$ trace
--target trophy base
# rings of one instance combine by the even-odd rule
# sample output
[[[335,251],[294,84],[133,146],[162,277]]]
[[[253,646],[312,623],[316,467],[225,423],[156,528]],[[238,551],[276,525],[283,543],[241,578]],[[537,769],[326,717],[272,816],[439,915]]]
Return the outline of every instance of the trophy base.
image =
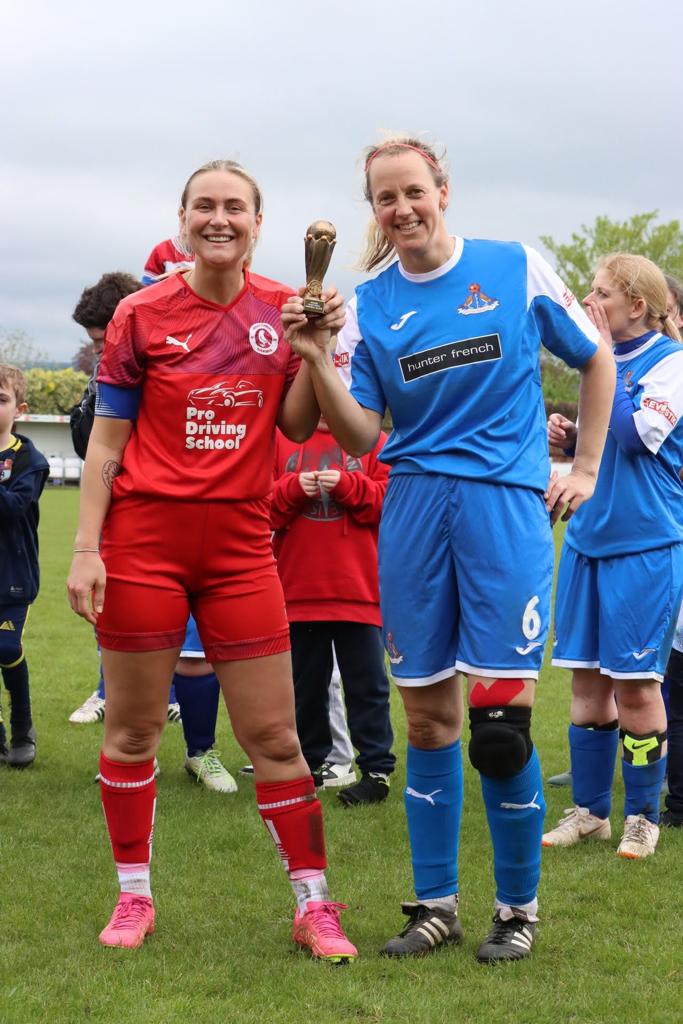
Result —
[[[304,313],[308,319],[315,319],[321,317],[324,313],[324,302],[320,299],[309,297],[305,297],[303,304],[303,309]]]

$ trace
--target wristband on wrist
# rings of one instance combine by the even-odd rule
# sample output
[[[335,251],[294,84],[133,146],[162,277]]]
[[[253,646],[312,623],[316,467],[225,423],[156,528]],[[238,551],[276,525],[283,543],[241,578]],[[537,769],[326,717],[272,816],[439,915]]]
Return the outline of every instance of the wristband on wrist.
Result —
[[[99,548],[81,548],[79,549],[73,549],[73,553],[99,553]]]

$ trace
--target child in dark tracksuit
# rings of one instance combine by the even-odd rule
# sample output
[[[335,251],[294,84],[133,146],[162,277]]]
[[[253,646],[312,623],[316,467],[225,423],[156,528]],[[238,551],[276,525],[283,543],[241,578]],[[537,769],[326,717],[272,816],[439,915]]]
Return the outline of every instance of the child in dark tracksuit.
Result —
[[[11,701],[10,725],[11,737],[8,748],[5,728],[0,712],[0,760],[14,767],[25,767],[35,760],[36,737],[31,714],[28,669],[22,645],[22,636],[30,605],[37,595],[39,586],[38,537],[37,531],[39,516],[38,501],[48,475],[48,464],[29,439],[13,432],[16,418],[27,410],[25,377],[16,367],[0,363],[0,671]]]

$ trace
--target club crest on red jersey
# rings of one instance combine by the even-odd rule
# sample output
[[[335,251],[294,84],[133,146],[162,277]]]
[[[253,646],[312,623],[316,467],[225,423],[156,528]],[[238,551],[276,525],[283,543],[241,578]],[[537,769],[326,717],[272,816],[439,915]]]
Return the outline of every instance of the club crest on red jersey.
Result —
[[[469,287],[469,295],[463,303],[458,308],[458,313],[464,315],[476,314],[494,310],[500,305],[499,300],[493,298],[484,293],[478,283],[474,282]]]
[[[264,355],[271,355],[277,350],[279,340],[277,332],[273,326],[266,322],[259,322],[251,325],[249,329],[249,343],[253,350],[259,354]]]

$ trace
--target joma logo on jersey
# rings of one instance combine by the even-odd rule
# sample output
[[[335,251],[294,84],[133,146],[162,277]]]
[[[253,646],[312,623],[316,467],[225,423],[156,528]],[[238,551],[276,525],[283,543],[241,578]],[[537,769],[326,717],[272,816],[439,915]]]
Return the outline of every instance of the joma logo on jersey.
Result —
[[[411,354],[400,358],[399,362],[404,382],[406,383],[434,373],[475,363],[499,360],[503,357],[499,334],[492,334],[453,342],[434,348]]]
[[[651,398],[645,398],[642,403],[643,407],[649,408],[663,416],[672,426],[676,425],[678,418],[666,400],[662,400]]]

